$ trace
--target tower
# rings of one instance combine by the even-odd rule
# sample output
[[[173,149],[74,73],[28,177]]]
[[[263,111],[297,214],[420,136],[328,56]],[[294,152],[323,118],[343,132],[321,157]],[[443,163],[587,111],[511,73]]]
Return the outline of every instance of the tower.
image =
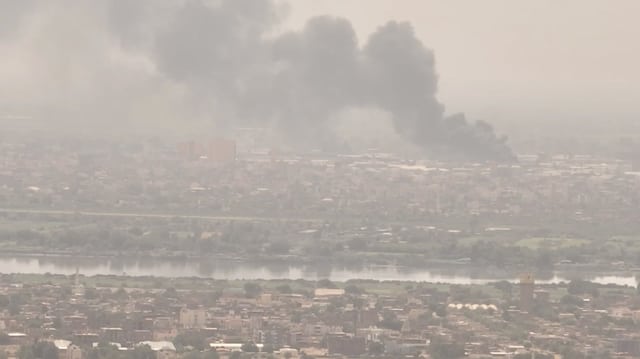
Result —
[[[534,296],[534,290],[535,282],[534,277],[532,273],[525,273],[520,276],[519,288],[520,290],[520,310],[529,312],[533,308]]]
[[[76,267],[76,271],[74,277],[74,279],[73,292],[75,296],[83,296],[85,292],[84,287],[84,285],[80,282],[80,278],[79,267]]]

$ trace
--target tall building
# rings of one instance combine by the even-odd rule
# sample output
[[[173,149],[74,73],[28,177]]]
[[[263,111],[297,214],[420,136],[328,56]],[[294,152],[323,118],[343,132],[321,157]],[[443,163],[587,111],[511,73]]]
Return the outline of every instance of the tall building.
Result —
[[[520,310],[529,312],[533,308],[534,300],[534,292],[535,282],[534,277],[532,273],[525,273],[520,276],[519,288],[520,290]]]
[[[219,163],[226,163],[235,161],[237,154],[237,150],[236,141],[223,138],[216,138],[204,143],[199,143],[195,141],[184,142],[178,145],[178,151],[182,157],[191,160],[201,159]]]
[[[76,271],[74,277],[73,294],[76,296],[84,296],[85,292],[85,290],[84,286],[80,281],[79,267],[76,267]]]
[[[179,143],[177,147],[180,154],[183,157],[190,160],[195,159],[198,155],[197,145],[195,141],[187,141],[189,142]]]
[[[200,328],[204,328],[206,325],[206,312],[204,308],[197,308],[193,309],[187,308],[181,308],[179,315],[179,323],[182,328],[193,329]]]
[[[236,147],[236,141],[222,138],[218,138],[210,141],[207,145],[205,155],[209,160],[216,162],[231,162],[235,161],[237,152]]]

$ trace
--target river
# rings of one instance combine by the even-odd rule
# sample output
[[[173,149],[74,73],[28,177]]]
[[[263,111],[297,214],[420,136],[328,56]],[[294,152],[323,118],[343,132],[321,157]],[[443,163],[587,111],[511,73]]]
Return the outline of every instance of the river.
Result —
[[[234,280],[238,279],[257,280],[286,279],[290,280],[303,279],[308,280],[329,279],[333,281],[345,281],[353,279],[396,281],[409,281],[454,284],[483,284],[503,280],[517,282],[518,273],[492,268],[480,268],[466,265],[448,266],[439,266],[421,269],[396,266],[338,265],[292,265],[281,263],[254,263],[215,259],[210,260],[204,259],[133,258],[129,257],[121,258],[35,255],[31,256],[0,256],[0,273],[62,274],[67,275],[74,274],[77,268],[81,274],[88,276],[101,275],[151,276],[172,278],[181,277],[195,277]],[[630,272],[597,273],[574,270],[561,270],[534,274],[538,283],[554,283],[567,282],[573,279],[582,279],[602,284],[637,286],[638,282],[634,274]]]

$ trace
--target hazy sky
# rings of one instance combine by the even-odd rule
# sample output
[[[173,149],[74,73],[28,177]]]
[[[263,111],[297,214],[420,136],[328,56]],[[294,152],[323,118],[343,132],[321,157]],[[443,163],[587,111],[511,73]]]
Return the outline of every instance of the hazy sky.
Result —
[[[441,76],[439,96],[449,111],[463,111],[475,118],[490,118],[500,121],[544,117],[550,120],[579,119],[599,119],[610,114],[617,117],[639,118],[640,90],[640,0],[369,0],[292,0],[290,26],[299,27],[310,16],[322,13],[329,13],[349,18],[362,40],[380,24],[392,19],[411,21],[423,42],[435,51],[437,70]]]
[[[610,130],[609,120],[640,120],[640,21],[640,0],[273,0],[288,5],[288,17],[281,23],[280,6],[272,7],[269,2],[203,0],[202,4],[227,4],[212,12],[188,4],[180,11],[182,3],[176,0],[59,0],[0,0],[0,107],[20,114],[23,109],[40,106],[50,119],[50,107],[62,108],[59,118],[153,119],[154,127],[177,118],[204,118],[203,126],[210,126],[210,118],[250,117],[237,109],[253,109],[263,117],[268,111],[257,104],[288,110],[290,118],[301,118],[300,112],[324,118],[337,109],[363,102],[358,91],[346,92],[356,97],[342,104],[348,96],[329,89],[334,88],[350,89],[353,81],[339,73],[363,58],[371,32],[392,37],[377,37],[382,47],[395,44],[406,52],[389,48],[383,60],[392,65],[396,58],[413,59],[414,68],[385,68],[385,76],[407,85],[396,88],[390,85],[375,98],[376,105],[414,94],[426,95],[436,107],[443,103],[446,115],[464,111],[470,121],[484,120],[494,124],[498,133],[522,132],[526,136],[538,127],[556,133],[560,127],[571,128],[576,121],[595,122]],[[281,31],[298,30],[276,41],[284,57],[294,65],[287,74],[308,92],[283,82],[279,92],[265,87],[274,72],[262,57],[269,45],[263,35],[275,27]],[[417,36],[434,54],[424,49],[405,26],[379,28],[392,20],[411,22]],[[349,20],[323,19],[302,30],[309,17],[326,14]],[[247,104],[224,97],[240,89]],[[351,25],[359,37],[360,50],[351,41]],[[402,78],[389,70],[425,75]],[[358,90],[364,92],[385,87],[367,85]],[[327,105],[325,113],[304,107]],[[239,13],[248,16],[249,22],[237,21]],[[326,51],[324,44],[333,44],[338,51]],[[432,58],[439,80],[436,91]],[[251,91],[237,83],[252,84]],[[314,74],[304,74],[304,69],[314,69]],[[312,55],[300,57],[296,50]],[[544,120],[548,126],[536,125]]]

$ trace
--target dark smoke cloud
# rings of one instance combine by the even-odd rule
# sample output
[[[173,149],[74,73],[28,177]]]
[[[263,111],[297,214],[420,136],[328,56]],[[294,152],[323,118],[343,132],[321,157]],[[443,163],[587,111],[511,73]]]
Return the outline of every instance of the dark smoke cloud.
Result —
[[[163,96],[174,94],[176,86],[182,95],[180,105],[189,108],[189,115],[207,117],[219,128],[252,125],[276,127],[295,146],[335,146],[338,141],[329,124],[329,118],[344,110],[363,107],[376,108],[390,113],[396,133],[432,154],[473,159],[510,159],[512,155],[504,138],[498,138],[489,124],[482,122],[469,123],[463,115],[445,116],[444,106],[438,101],[434,54],[417,39],[410,24],[390,22],[380,27],[361,45],[350,22],[346,19],[324,16],[313,18],[299,31],[277,33],[287,10],[286,5],[270,0],[193,0],[181,1],[159,0],[99,0],[83,10],[103,28],[91,29],[89,33],[101,39],[98,48],[92,44],[90,60],[115,50],[123,57],[147,64],[145,76],[127,76],[115,84],[108,78],[104,80],[116,93],[132,86],[126,80],[131,77],[147,85],[134,85],[143,92],[162,89]],[[51,3],[28,0],[21,7],[10,1],[0,3],[0,10],[10,10],[12,21],[19,22],[30,14],[42,15]],[[109,62],[107,75],[112,78],[114,65]],[[91,74],[90,78],[101,81],[102,75]],[[0,28],[0,36],[7,36],[8,30]],[[130,104],[115,114],[122,116]],[[121,96],[110,96],[125,103]],[[88,61],[77,66],[88,67]]]

